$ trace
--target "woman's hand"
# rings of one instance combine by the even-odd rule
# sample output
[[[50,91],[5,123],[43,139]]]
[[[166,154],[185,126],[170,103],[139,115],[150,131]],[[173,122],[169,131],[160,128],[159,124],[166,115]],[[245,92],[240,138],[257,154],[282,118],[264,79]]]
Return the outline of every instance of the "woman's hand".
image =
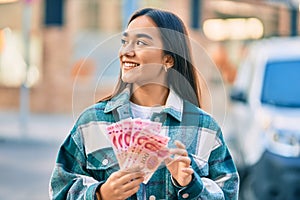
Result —
[[[111,175],[107,180],[100,188],[100,190],[101,200],[122,200],[126,199],[134,194],[138,191],[139,187],[139,185],[143,182],[144,178],[144,173],[140,171],[140,167],[136,167],[128,170],[120,170],[111,174]]]
[[[169,150],[169,154],[174,155],[174,158],[168,157],[165,161],[167,168],[170,172],[172,176],[177,182],[180,186],[186,186],[190,183],[192,179],[192,175],[194,172],[192,168],[190,168],[191,160],[188,156],[188,153],[184,144],[183,144],[179,141],[175,141],[175,146],[176,144],[177,148],[171,149]]]

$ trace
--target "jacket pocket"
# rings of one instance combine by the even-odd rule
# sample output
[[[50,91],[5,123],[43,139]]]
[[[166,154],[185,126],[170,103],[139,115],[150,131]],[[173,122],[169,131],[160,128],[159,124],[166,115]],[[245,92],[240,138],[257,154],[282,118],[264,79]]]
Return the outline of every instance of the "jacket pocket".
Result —
[[[119,170],[119,166],[113,150],[109,147],[110,148],[102,148],[88,154],[87,157],[87,169],[91,171],[94,175],[94,179],[95,178],[100,181],[105,180],[114,172],[118,170]]]

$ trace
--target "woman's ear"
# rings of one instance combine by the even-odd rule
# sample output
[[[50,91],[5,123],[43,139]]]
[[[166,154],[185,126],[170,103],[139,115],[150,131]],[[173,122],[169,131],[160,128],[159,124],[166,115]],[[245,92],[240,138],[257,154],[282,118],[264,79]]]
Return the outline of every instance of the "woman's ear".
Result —
[[[166,54],[165,56],[164,54],[163,62],[164,64],[168,69],[174,66],[174,59],[170,54]]]

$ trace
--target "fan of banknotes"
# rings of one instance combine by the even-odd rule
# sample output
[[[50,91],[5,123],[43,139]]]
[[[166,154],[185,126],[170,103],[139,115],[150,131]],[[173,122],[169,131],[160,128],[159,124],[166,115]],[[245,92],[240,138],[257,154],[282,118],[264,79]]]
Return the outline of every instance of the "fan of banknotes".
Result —
[[[169,137],[164,136],[160,134],[161,128],[162,127],[161,123],[137,118],[133,119],[129,118],[112,124],[107,127],[107,133],[112,145],[115,154],[119,163],[120,169],[128,169],[134,166],[142,166],[142,169],[145,174],[144,183],[146,184],[165,158],[168,156],[168,152],[167,145],[169,141]]]

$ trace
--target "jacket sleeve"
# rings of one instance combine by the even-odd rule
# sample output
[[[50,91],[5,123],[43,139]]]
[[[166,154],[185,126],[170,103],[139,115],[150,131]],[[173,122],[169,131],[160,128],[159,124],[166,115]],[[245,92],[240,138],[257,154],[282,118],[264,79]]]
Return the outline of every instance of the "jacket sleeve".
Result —
[[[177,191],[178,199],[186,199],[217,200],[238,200],[239,182],[239,177],[234,163],[226,145],[223,138],[221,133],[218,138],[221,143],[222,144],[212,151],[211,152],[207,165],[203,168],[208,168],[208,175],[204,176],[198,173],[194,170],[193,178],[191,182],[188,186],[184,187],[179,187],[175,185],[173,180],[172,182]]]
[[[94,179],[89,173],[86,167],[86,158],[83,147],[82,139],[79,133],[75,131],[69,135],[62,145],[59,151],[54,169],[50,180],[49,191],[50,199],[77,199],[96,200],[96,189],[103,183]]]

